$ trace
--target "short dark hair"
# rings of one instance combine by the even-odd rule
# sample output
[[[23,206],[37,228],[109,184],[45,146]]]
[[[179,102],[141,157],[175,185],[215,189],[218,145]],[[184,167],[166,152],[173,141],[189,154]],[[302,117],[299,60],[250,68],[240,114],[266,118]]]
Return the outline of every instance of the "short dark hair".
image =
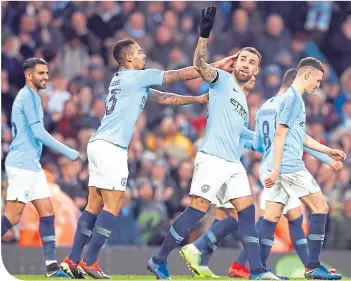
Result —
[[[259,64],[260,62],[261,64],[262,56],[258,50],[256,48],[252,47],[245,47],[241,49],[239,53],[241,53],[243,51],[247,51],[254,54],[258,56],[259,60]]]
[[[297,71],[304,67],[311,67],[317,70],[322,72],[322,73],[326,72],[324,70],[323,64],[317,59],[312,57],[307,57],[305,58],[301,59],[297,67]]]
[[[282,86],[286,88],[290,87],[293,82],[295,79],[297,75],[297,70],[295,69],[289,69],[284,75],[282,79]]]
[[[48,64],[44,59],[35,57],[34,57],[27,59],[23,64],[23,70],[25,71],[29,69],[33,69],[37,64],[48,65]]]
[[[115,44],[113,48],[113,56],[115,60],[119,63],[119,66],[122,62],[123,58],[123,52],[125,49],[126,48],[136,43],[136,41],[130,38],[126,38],[121,40],[116,43]]]

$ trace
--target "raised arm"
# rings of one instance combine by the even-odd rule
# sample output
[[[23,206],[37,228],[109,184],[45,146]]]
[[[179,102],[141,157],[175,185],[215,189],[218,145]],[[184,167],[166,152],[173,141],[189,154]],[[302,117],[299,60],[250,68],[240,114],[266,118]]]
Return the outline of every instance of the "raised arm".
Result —
[[[208,64],[206,61],[208,49],[208,39],[210,35],[211,30],[213,26],[217,7],[213,6],[206,9],[202,9],[202,13],[200,23],[200,36],[195,52],[193,62],[194,67],[203,79],[208,82],[213,82],[216,78],[218,74],[215,68]]]
[[[208,38],[202,38],[200,37],[196,48],[194,57],[193,64],[196,70],[202,78],[204,80],[207,82],[213,82],[215,79],[217,75],[217,70],[205,61],[207,56],[207,44]]]
[[[171,93],[164,92],[153,89],[150,89],[149,96],[151,100],[160,104],[172,105],[176,106],[180,105],[184,105],[194,103],[207,103],[208,101],[208,94],[206,94],[199,96],[184,96]]]

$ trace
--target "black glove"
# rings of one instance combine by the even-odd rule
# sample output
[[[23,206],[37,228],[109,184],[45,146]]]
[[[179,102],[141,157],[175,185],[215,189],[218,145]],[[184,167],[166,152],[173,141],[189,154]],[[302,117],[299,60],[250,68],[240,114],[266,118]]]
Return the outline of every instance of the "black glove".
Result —
[[[216,6],[211,6],[206,9],[202,9],[202,13],[200,23],[200,37],[205,38],[209,38],[210,33],[213,26],[217,8]]]

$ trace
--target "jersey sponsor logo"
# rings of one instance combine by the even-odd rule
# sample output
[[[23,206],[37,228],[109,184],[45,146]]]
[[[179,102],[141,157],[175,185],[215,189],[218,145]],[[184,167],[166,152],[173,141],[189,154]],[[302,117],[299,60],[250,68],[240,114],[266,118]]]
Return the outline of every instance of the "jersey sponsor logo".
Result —
[[[233,90],[234,91],[238,93],[238,89],[237,91],[234,87]]]
[[[304,127],[305,122],[302,121],[298,124],[302,127]]]
[[[201,187],[202,192],[206,193],[206,191],[207,193],[210,188],[210,186],[206,184]]]
[[[230,102],[234,107],[235,111],[245,120],[247,119],[248,115],[247,111],[245,109],[236,99],[232,98],[231,97]]]
[[[127,182],[127,178],[123,178],[121,181],[121,185],[124,186],[126,186]]]

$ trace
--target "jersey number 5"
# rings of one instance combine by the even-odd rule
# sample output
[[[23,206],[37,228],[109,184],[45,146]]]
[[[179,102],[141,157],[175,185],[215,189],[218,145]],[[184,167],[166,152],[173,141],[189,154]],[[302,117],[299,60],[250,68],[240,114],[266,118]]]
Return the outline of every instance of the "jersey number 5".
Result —
[[[12,132],[13,140],[16,136],[17,134],[17,127],[15,123],[13,121],[12,123]]]
[[[268,121],[264,121],[262,125],[263,138],[265,149],[266,150],[268,150],[271,146],[272,143],[271,142],[269,135],[269,130],[270,130]]]
[[[116,105],[117,101],[116,95],[120,93],[121,90],[119,89],[113,89],[111,92],[111,97],[106,104],[106,115],[110,115],[113,112]]]

